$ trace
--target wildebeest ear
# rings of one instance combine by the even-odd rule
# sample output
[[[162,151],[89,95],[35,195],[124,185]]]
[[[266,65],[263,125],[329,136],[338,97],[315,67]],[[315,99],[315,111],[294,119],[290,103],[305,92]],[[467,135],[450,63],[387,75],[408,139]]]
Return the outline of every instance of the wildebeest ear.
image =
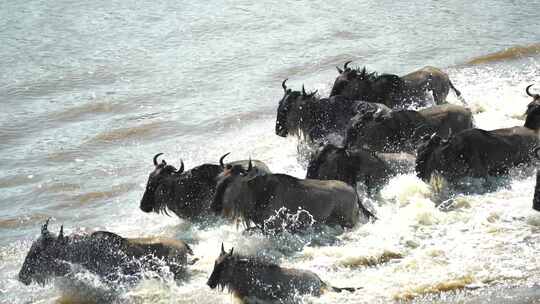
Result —
[[[339,74],[342,74],[343,72],[342,68],[341,70],[337,65],[336,68]]]

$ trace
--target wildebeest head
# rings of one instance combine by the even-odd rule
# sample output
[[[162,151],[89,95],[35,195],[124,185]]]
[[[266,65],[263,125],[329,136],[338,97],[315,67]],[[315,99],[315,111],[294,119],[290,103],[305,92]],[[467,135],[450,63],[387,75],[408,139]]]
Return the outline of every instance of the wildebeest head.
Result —
[[[232,275],[233,267],[232,263],[233,261],[233,255],[234,247],[228,253],[224,249],[223,243],[222,243],[219,257],[215,260],[214,268],[210,277],[207,282],[207,284],[212,290],[218,286],[224,288],[228,284],[230,279]]]
[[[433,152],[444,143],[448,140],[443,140],[440,136],[435,133],[434,132],[431,136],[427,135],[423,136],[422,140],[418,146],[417,151],[416,168],[417,176],[422,179],[425,180],[429,179],[431,174],[433,170],[428,167],[430,158]]]
[[[339,75],[335,81],[331,91],[330,96],[341,95],[354,99],[370,101],[371,87],[371,81],[374,75],[375,74],[368,74],[365,67],[362,69],[353,69],[348,67],[348,64],[352,61],[347,61],[344,65],[343,69],[336,67],[339,73]]]
[[[302,114],[307,108],[309,102],[315,99],[317,91],[315,91],[307,94],[303,86],[301,91],[293,91],[287,88],[285,82],[286,84],[287,78],[281,83],[284,90],[284,95],[280,101],[278,106],[276,123],[275,132],[277,136],[285,137],[290,133],[295,133],[297,130],[302,119],[303,119]]]
[[[197,216],[207,211],[208,206],[207,202],[213,193],[214,188],[216,184],[216,178],[223,169],[219,165],[211,164],[204,164],[193,168],[184,172],[184,165],[181,161],[181,166],[179,170],[163,161],[158,164],[157,157],[162,154],[160,153],[154,157],[154,164],[155,168],[149,176],[146,189],[140,204],[140,209],[145,212],[163,212],[167,215],[167,209],[171,210],[181,217],[190,217]]]
[[[69,264],[62,260],[60,258],[64,251],[65,244],[67,239],[63,234],[63,227],[61,227],[58,237],[55,236],[50,233],[47,228],[49,220],[48,219],[42,227],[40,237],[35,241],[33,243],[25,259],[22,267],[18,274],[18,278],[23,284],[28,285],[34,282],[45,284],[51,277],[64,275],[68,273],[70,269]]]
[[[532,84],[526,87],[526,91],[527,95],[528,95],[534,99],[529,103],[525,114],[527,115],[526,119],[525,126],[529,128],[536,129],[540,128],[540,94],[534,94],[530,92],[530,88],[533,86]]]
[[[167,164],[165,160],[158,164],[157,158],[164,153],[158,153],[153,157],[154,170],[150,174],[147,183],[146,189],[140,204],[140,209],[145,212],[156,212],[165,211],[166,206],[160,203],[160,200],[156,199],[156,195],[162,195],[168,193],[172,197],[171,191],[165,184],[164,182],[172,177],[178,177],[184,170],[184,165],[181,161],[181,168],[178,170],[173,166]]]

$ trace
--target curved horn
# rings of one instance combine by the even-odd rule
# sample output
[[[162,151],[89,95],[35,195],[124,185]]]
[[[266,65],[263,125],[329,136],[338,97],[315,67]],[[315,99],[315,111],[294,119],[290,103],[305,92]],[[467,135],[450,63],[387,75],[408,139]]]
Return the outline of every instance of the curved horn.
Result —
[[[348,69],[348,64],[349,64],[353,61],[351,60],[344,63],[344,68],[345,70]]]
[[[233,254],[234,248],[235,247],[232,247],[228,254],[231,255]]]
[[[184,172],[184,168],[185,168],[183,161],[184,160],[180,160],[181,164],[180,169],[177,170],[176,173],[179,174],[183,172]]]
[[[302,95],[305,96],[308,94],[306,93],[304,85],[302,85]]]
[[[249,161],[248,167],[247,171],[250,172],[252,170],[253,166],[252,161],[250,156]]]
[[[284,89],[285,93],[287,92],[286,81],[289,79],[285,79],[282,83],[282,88]]]
[[[159,153],[155,155],[153,159],[153,164],[156,166],[158,166],[157,158],[161,155],[163,155],[163,153]]]
[[[533,94],[528,90],[534,85],[532,84],[526,87],[526,91],[527,95],[529,95],[531,97],[536,98],[537,95],[538,97],[538,94]]]
[[[342,74],[343,72],[342,68],[341,70],[337,65],[336,68],[339,74]]]
[[[314,91],[309,94],[310,96],[314,96],[316,93],[317,95],[318,89]]]
[[[221,254],[225,254],[226,253],[224,249],[224,245],[222,241],[221,248]]]
[[[224,160],[226,156],[227,156],[232,152],[229,152],[225,154],[219,159],[219,163],[222,169],[225,169],[225,164],[224,166],[223,160]]]
[[[64,239],[63,226],[62,224],[60,230],[58,237],[58,240],[61,241]]]
[[[534,154],[537,159],[540,160],[540,155],[538,153],[540,150],[540,146],[538,146],[534,148],[533,151]]]

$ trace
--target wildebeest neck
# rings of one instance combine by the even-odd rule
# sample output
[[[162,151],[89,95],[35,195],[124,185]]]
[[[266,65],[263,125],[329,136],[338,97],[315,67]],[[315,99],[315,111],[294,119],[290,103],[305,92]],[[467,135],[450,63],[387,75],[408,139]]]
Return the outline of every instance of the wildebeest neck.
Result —
[[[539,130],[540,128],[540,107],[539,109],[535,109],[534,112],[531,113],[527,115],[526,120],[524,126],[527,128],[535,130]]]
[[[234,176],[228,176],[219,181],[219,182],[216,188],[214,198],[210,206],[210,209],[216,213],[220,213],[222,211],[223,207],[223,197],[226,190],[228,186],[236,177]]]

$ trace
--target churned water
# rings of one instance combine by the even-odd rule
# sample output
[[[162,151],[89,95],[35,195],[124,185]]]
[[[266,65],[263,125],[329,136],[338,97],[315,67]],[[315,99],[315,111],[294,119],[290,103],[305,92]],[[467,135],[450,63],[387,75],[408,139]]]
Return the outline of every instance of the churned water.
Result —
[[[398,301],[414,301],[424,303],[523,303],[540,302],[537,283],[540,278],[540,215],[531,210],[534,167],[514,172],[510,181],[494,192],[455,196],[451,210],[435,208],[436,190],[411,174],[394,177],[374,203],[380,220],[345,232],[329,229],[314,235],[269,237],[245,233],[228,223],[196,224],[163,215],[145,214],[138,209],[154,153],[163,152],[170,163],[184,162],[188,168],[207,162],[216,162],[221,155],[232,150],[230,160],[252,157],[266,161],[272,170],[303,177],[306,169],[297,159],[296,140],[274,136],[275,111],[282,94],[281,81],[287,77],[292,88],[318,89],[322,96],[326,96],[337,73],[334,67],[352,59],[353,64],[400,75],[429,64],[445,69],[473,109],[477,125],[487,129],[523,124],[522,115],[530,99],[523,89],[532,82],[540,92],[540,1],[369,1],[49,1],[3,1],[0,5],[0,270],[0,303],[68,303],[91,302],[153,303],[227,303],[234,300],[229,294],[210,290],[205,284],[222,243],[246,254],[262,254],[286,266],[313,270],[332,285],[364,287],[353,293],[325,294],[320,298],[304,297],[304,303],[388,303]],[[176,285],[171,279],[145,280],[136,286],[112,291],[84,271],[73,280],[58,280],[46,286],[24,286],[15,279],[25,255],[45,219],[52,216],[52,230],[64,224],[66,232],[97,228],[110,230],[125,236],[158,235],[188,240],[200,261],[192,267],[193,276],[187,283]],[[449,102],[459,103],[451,92]]]

